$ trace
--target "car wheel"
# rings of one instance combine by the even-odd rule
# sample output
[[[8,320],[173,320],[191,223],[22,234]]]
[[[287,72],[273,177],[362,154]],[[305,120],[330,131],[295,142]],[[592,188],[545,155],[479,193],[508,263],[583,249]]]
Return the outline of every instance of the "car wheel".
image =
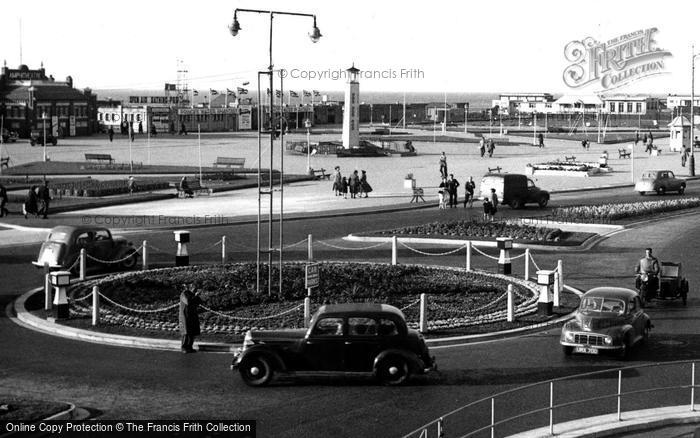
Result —
[[[656,191],[658,195],[664,195],[665,193],[665,188],[663,187],[658,187]]]
[[[565,356],[571,356],[573,352],[573,347],[571,346],[563,346],[563,352]]]
[[[520,200],[514,199],[512,200],[511,200],[509,204],[512,209],[518,209],[522,208],[522,204]]]
[[[274,374],[273,368],[269,360],[264,355],[253,355],[244,359],[243,360],[240,365],[240,374],[243,380],[247,385],[255,387],[264,386],[270,382]]]
[[[679,195],[683,195],[685,190],[685,186],[683,184],[679,189],[678,191]]]
[[[375,372],[378,379],[385,385],[399,385],[405,382],[409,376],[409,367],[407,362],[403,357],[393,356],[384,359],[379,363]]]
[[[135,268],[137,264],[138,260],[138,257],[136,252],[132,252],[130,256],[125,259],[121,262],[121,267],[126,270],[130,270]]]
[[[539,198],[538,203],[539,207],[541,208],[545,208],[547,205],[549,200],[547,197],[543,196]]]

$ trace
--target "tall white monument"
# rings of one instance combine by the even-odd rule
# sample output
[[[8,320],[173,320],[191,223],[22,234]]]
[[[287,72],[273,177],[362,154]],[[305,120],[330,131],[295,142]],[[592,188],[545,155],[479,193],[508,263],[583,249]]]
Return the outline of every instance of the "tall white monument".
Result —
[[[342,132],[343,148],[348,149],[359,146],[359,83],[357,80],[357,76],[360,71],[353,65],[351,68],[347,69],[348,79],[345,95],[345,101],[343,119],[343,134]]]

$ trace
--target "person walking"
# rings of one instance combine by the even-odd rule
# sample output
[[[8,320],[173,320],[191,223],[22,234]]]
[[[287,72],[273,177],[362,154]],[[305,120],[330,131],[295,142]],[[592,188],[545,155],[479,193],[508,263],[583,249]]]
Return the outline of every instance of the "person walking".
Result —
[[[340,189],[343,195],[343,199],[347,199],[348,187],[348,182],[347,178],[343,176],[341,179]]]
[[[468,203],[470,208],[473,206],[473,199],[475,187],[475,184],[472,177],[469,177],[469,180],[464,183],[465,191],[464,208],[466,208]]]
[[[447,161],[446,157],[445,152],[442,152],[440,157],[439,160],[439,168],[441,176],[441,178],[447,178]]]
[[[485,154],[486,149],[485,142],[485,138],[482,136],[480,140],[480,156],[483,158]]]
[[[358,172],[356,169],[351,175],[348,182],[350,194],[353,199],[357,197],[358,190],[359,186],[359,179]]]
[[[188,135],[187,132],[186,127],[184,122],[181,122],[181,128],[179,134],[180,135]]]
[[[198,314],[198,308],[202,301],[199,297],[199,292],[195,293],[193,284],[185,287],[180,296],[179,311],[179,326],[181,337],[181,351],[184,353],[194,353],[197,351],[193,348],[194,338],[200,334],[200,326]]]
[[[459,182],[455,179],[453,174],[450,174],[447,183],[447,189],[449,196],[449,204],[450,208],[455,208],[457,205],[458,192]]]
[[[113,142],[114,134],[114,130],[112,126],[110,124],[108,131],[108,135],[110,143]]]
[[[359,181],[360,187],[360,193],[364,193],[364,197],[366,198],[368,197],[368,193],[372,191],[373,190],[371,186],[367,181],[366,171],[362,170],[361,172],[362,174]]]
[[[33,214],[31,215],[37,216],[38,211],[37,206],[37,192],[36,194],[37,186],[33,185],[29,189],[25,198],[25,202],[23,204],[23,214],[26,220],[28,218],[28,214]]]
[[[49,190],[48,185],[48,181],[44,181],[43,185],[39,186],[37,190],[38,206],[37,214],[42,216],[43,219],[48,219],[49,204],[51,199]]]
[[[133,176],[129,176],[129,178],[127,182],[127,187],[130,195],[133,195],[133,193],[136,189],[135,179]]]
[[[497,212],[497,207],[499,203],[499,201],[495,188],[491,188],[491,212],[490,217],[491,215],[491,221],[493,221]]]
[[[143,134],[143,125],[142,121],[139,121],[138,126],[138,132],[139,134]]]
[[[544,146],[544,137],[542,133],[540,133],[538,134],[539,148],[543,148]]]
[[[489,139],[488,144],[488,154],[489,158],[491,158],[495,149],[495,143],[493,139]]]
[[[0,217],[3,217],[9,215],[9,212],[6,207],[8,200],[7,190],[6,190],[5,186],[0,183]]]
[[[341,192],[342,182],[342,176],[340,170],[340,166],[335,166],[333,177],[333,187],[332,187],[335,193],[335,196],[342,196],[342,190]]]

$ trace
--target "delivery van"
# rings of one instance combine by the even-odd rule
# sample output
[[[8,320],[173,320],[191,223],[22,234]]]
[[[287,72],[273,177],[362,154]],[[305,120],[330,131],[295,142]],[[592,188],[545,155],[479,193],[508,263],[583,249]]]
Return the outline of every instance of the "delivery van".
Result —
[[[522,208],[529,203],[536,203],[542,208],[546,207],[550,198],[549,192],[538,188],[531,179],[524,175],[518,174],[502,173],[504,174],[488,174],[483,176],[480,183],[480,198],[491,197],[491,188],[495,189],[499,200],[499,204],[508,205],[514,209]]]

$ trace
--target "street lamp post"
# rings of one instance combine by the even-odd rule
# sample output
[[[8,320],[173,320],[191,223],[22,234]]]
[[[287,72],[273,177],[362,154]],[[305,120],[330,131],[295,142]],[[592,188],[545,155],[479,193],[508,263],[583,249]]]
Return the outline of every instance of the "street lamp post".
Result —
[[[690,146],[689,169],[690,176],[695,176],[695,170],[694,147],[695,149],[694,140],[694,82],[695,60],[698,55],[694,51],[694,45],[692,45],[691,70],[691,90],[690,113]]]
[[[467,126],[468,122],[468,117],[469,103],[465,103],[464,107],[465,111],[465,119],[464,134],[467,134],[468,132]]]
[[[229,27],[230,34],[235,37],[242,28],[237,19],[238,12],[261,14],[269,15],[269,64],[266,72],[259,72],[258,79],[260,81],[260,74],[267,74],[269,78],[270,106],[270,144],[269,151],[270,155],[269,186],[267,190],[262,190],[261,165],[260,155],[261,147],[261,131],[262,117],[258,121],[258,141],[259,145],[258,170],[258,210],[257,233],[257,292],[260,293],[260,257],[262,252],[260,248],[261,223],[260,219],[261,203],[261,195],[265,194],[269,196],[268,250],[264,251],[268,254],[268,294],[272,295],[272,254],[274,250],[272,246],[273,200],[273,175],[272,171],[275,133],[274,118],[274,68],[272,52],[273,42],[273,18],[277,15],[283,15],[313,18],[313,27],[309,36],[312,42],[316,44],[322,35],[316,24],[316,16],[312,14],[266,10],[247,9],[237,8],[234,12],[233,22]],[[277,250],[279,255],[279,292],[281,297],[283,288],[282,278],[283,262],[283,199],[284,195],[283,188],[284,175],[282,146],[280,150],[280,167],[279,178],[280,190],[279,237],[279,246]],[[280,117],[280,135],[283,136],[284,127]],[[280,111],[283,111],[283,94],[281,93]],[[258,104],[260,104],[260,86],[258,86]]]
[[[307,131],[307,171],[310,175],[311,172],[310,159],[310,153],[311,149],[310,142],[310,133],[311,121],[307,118],[304,123]]]
[[[46,162],[47,160],[46,139],[46,113],[42,111],[43,131],[43,161]]]

